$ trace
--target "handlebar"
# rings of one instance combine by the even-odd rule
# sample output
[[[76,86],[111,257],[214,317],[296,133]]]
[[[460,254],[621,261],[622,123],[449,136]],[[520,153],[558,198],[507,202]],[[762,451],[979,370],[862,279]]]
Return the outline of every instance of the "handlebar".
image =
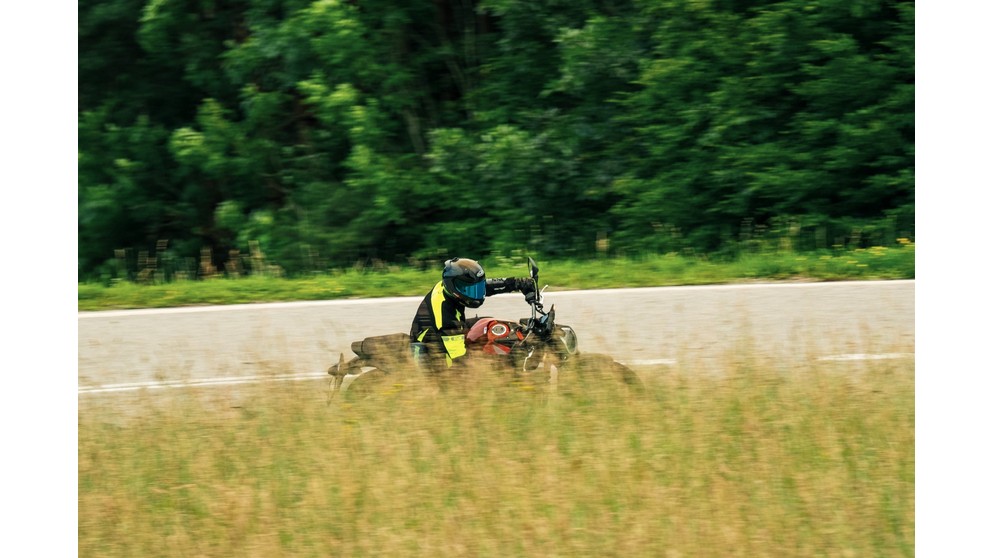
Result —
[[[544,311],[543,302],[543,292],[549,287],[546,285],[540,289],[529,303],[532,309],[530,321],[524,327],[527,336],[534,332],[542,336],[547,336],[554,330],[554,306],[547,312]],[[528,257],[530,269],[530,277],[534,281],[535,289],[539,284],[539,269],[533,258]]]
[[[543,302],[543,292],[547,289],[548,284],[537,293],[537,296],[529,302],[532,310],[530,322],[524,326],[528,335],[532,332],[536,332],[540,335],[547,335],[553,330],[554,324],[554,306],[549,312],[544,311]]]
[[[534,333],[544,339],[549,338],[554,330],[554,305],[545,313],[543,305],[543,294],[549,285],[545,285],[542,289],[538,290],[532,298],[528,301],[531,307],[531,319],[524,326],[525,337],[517,343],[526,345]],[[533,259],[529,257],[530,275],[536,290],[539,284],[538,268]],[[529,369],[528,362],[534,353],[534,348],[532,347],[524,360],[523,366],[525,370]]]

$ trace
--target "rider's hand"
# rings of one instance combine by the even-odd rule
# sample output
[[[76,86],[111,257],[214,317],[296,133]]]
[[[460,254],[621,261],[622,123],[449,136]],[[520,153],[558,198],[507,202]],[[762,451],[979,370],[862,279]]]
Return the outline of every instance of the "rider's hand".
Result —
[[[526,292],[525,295],[525,299],[528,304],[532,303],[537,302],[538,298],[538,296],[537,292],[532,290],[533,291]]]
[[[517,284],[519,291],[527,297],[536,293],[537,291],[536,284],[532,278],[521,278],[517,280]],[[528,302],[530,302],[531,298],[528,298]]]

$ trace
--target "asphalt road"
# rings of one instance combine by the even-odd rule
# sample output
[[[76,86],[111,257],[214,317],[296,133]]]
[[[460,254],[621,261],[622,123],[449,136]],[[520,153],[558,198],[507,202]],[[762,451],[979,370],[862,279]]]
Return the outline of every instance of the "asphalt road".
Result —
[[[583,351],[607,353],[632,365],[676,366],[681,362],[692,362],[699,370],[717,369],[736,355],[764,356],[784,366],[813,361],[853,362],[886,358],[913,358],[915,343],[915,280],[823,283],[794,283],[555,292],[552,286],[545,294],[545,308],[555,303],[559,322],[574,326]],[[420,297],[78,313],[78,381],[80,394],[146,386],[180,385],[192,382],[229,383],[267,377],[313,377],[322,373],[343,354],[350,358],[350,342],[367,336],[407,331]],[[517,292],[490,298],[477,313],[515,319],[529,315],[529,308]]]

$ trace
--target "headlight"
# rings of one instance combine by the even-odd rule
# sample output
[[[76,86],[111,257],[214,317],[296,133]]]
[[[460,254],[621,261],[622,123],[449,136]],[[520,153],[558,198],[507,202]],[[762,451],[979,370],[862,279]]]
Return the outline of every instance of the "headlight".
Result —
[[[559,337],[565,348],[568,354],[575,354],[578,349],[578,344],[577,335],[571,327],[567,326],[560,326],[561,333]]]

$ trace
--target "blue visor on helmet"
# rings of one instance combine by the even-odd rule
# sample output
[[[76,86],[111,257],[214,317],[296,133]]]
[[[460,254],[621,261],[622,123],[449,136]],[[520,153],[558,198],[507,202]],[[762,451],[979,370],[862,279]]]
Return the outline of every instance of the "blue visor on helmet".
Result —
[[[455,286],[458,292],[470,299],[476,300],[480,300],[484,299],[486,292],[486,284],[484,280],[473,284],[467,285],[456,281]]]

